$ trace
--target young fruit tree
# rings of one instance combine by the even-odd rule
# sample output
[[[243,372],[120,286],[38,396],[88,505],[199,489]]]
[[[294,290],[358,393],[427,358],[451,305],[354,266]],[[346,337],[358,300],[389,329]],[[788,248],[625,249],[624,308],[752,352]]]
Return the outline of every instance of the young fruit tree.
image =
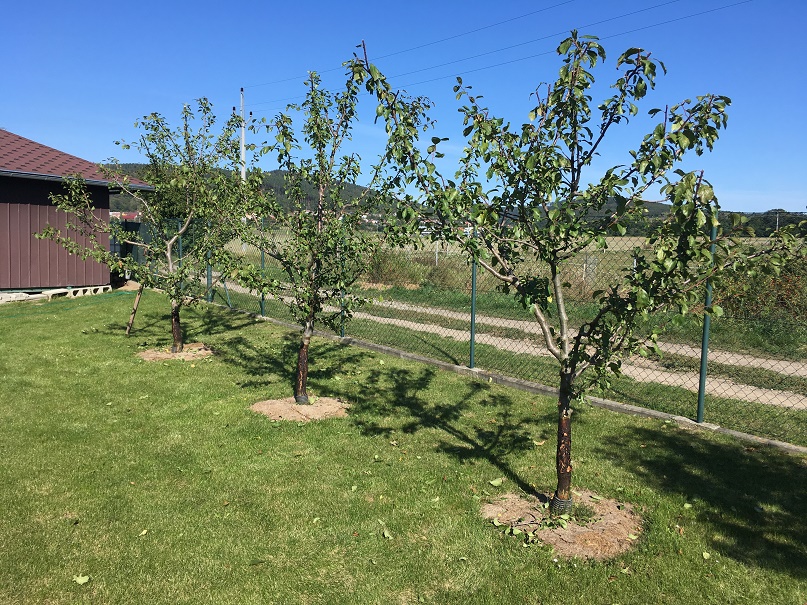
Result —
[[[259,188],[259,183],[253,178],[242,180],[240,176],[241,163],[238,130],[241,125],[240,117],[232,116],[218,133],[211,104],[204,98],[198,100],[195,110],[187,105],[182,110],[180,125],[174,130],[160,114],[152,113],[135,124],[144,131],[133,144],[115,142],[125,149],[134,148],[149,161],[143,177],[152,187],[134,187],[122,173],[117,161],[100,168],[110,180],[110,187],[119,189],[137,200],[141,214],[141,229],[137,232],[128,231],[117,221],[103,222],[93,214],[92,202],[83,182],[77,179],[68,181],[65,194],[53,196],[54,204],[71,215],[66,234],[50,226],[40,235],[56,241],[73,253],[106,264],[114,271],[131,275],[142,286],[137,298],[144,287],[160,288],[166,292],[171,304],[172,352],[182,352],[183,336],[180,318],[181,309],[201,295],[205,286],[207,266],[213,262],[218,267],[227,267],[231,258],[225,245],[234,237],[227,217],[239,211],[250,192]],[[140,253],[121,255],[108,249],[98,239],[99,233],[108,233],[111,239]],[[71,235],[71,231],[90,238],[90,246],[80,246]]]
[[[734,230],[720,231],[714,240],[704,228],[717,223],[717,201],[710,185],[697,173],[675,170],[687,153],[711,150],[727,120],[728,98],[711,94],[648,112],[656,124],[623,163],[602,169],[602,158],[595,162],[609,135],[639,113],[637,105],[654,86],[657,72],[665,67],[644,50],[632,47],[619,57],[612,95],[594,107],[592,100],[594,70],[605,62],[605,51],[596,38],[572,34],[557,47],[563,62],[555,83],[539,86],[528,122],[516,127],[491,114],[472,91],[458,80],[457,99],[467,101],[461,109],[467,140],[454,180],[441,177],[434,164],[441,139],[435,137],[424,155],[408,154],[401,163],[408,171],[400,216],[412,231],[420,221],[429,220],[436,236],[459,245],[530,312],[540,329],[541,340],[558,365],[557,445],[556,456],[557,486],[549,507],[554,515],[572,510],[572,407],[594,384],[607,385],[608,377],[619,373],[623,357],[655,350],[656,335],[647,319],[660,312],[686,313],[703,300],[704,287],[728,266],[752,268],[764,256],[774,268],[796,243],[790,233],[782,232],[767,249],[752,248],[732,237]],[[648,235],[644,248],[634,247],[624,269],[607,287],[588,296],[596,311],[574,325],[569,318],[564,268],[585,251],[608,248],[608,235],[623,236],[626,222],[642,213],[645,195],[659,187],[670,203],[669,215]],[[393,95],[385,96],[379,108],[379,115],[396,114]],[[471,220],[473,231],[459,227]],[[717,306],[704,311],[719,314]]]
[[[377,162],[363,175],[360,156],[348,149],[358,114],[358,100],[362,85],[369,77],[382,77],[374,66],[368,66],[365,59],[356,58],[345,64],[348,76],[343,91],[334,93],[321,89],[319,75],[309,74],[305,99],[300,106],[291,105],[288,109],[303,113],[300,134],[295,133],[293,118],[289,113],[277,115],[265,128],[275,136],[275,142],[263,150],[276,155],[279,167],[285,174],[285,201],[269,190],[245,212],[250,218],[242,228],[241,239],[259,250],[279,271],[263,271],[253,263],[242,268],[238,273],[242,285],[272,296],[283,302],[302,329],[294,386],[294,398],[299,403],[309,403],[307,390],[309,347],[317,322],[337,331],[364,300],[350,291],[352,286],[367,269],[373,253],[382,243],[380,234],[368,230],[368,216],[386,213],[392,208],[388,194],[396,173],[392,159],[402,149],[412,146],[418,130],[423,127],[428,104],[424,99],[401,97],[398,101],[399,113],[413,129],[396,130],[387,124],[387,140]]]

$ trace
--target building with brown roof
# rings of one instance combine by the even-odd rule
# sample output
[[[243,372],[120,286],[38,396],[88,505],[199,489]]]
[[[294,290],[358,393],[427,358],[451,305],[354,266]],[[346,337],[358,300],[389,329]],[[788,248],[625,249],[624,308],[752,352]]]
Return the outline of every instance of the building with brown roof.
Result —
[[[110,283],[110,269],[91,259],[84,261],[50,240],[39,240],[34,236],[49,225],[65,231],[67,215],[57,209],[50,199],[51,194],[64,193],[63,183],[66,177],[80,175],[85,181],[98,217],[105,221],[109,221],[109,179],[102,174],[96,164],[30,140],[5,130],[0,130],[0,290],[25,291],[37,291],[55,288],[100,286]],[[99,239],[108,246],[108,236],[101,233]],[[147,188],[146,183],[136,182],[135,188]],[[76,238],[80,244],[89,242]]]

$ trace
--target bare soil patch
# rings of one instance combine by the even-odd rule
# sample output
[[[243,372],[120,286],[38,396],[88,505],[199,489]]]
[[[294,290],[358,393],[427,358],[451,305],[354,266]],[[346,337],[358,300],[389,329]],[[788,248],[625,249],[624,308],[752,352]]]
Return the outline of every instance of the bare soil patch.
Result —
[[[347,405],[338,399],[327,397],[311,398],[311,404],[297,404],[292,396],[284,399],[262,401],[249,406],[253,411],[263,414],[274,420],[281,420],[302,422],[347,416]]]
[[[496,500],[483,506],[481,512],[485,519],[496,519],[503,524],[529,532],[535,532],[535,536],[546,545],[551,546],[556,554],[565,558],[604,560],[611,559],[631,549],[641,532],[641,519],[630,505],[603,498],[587,490],[575,490],[575,505],[584,505],[595,512],[593,518],[583,525],[570,520],[565,528],[542,526],[542,522],[549,514],[538,498],[510,493],[502,496]]]
[[[184,345],[182,352],[172,353],[168,350],[162,349],[153,349],[140,352],[137,355],[142,359],[146,361],[159,361],[174,360],[178,359],[188,361],[207,357],[214,354],[212,350],[202,343],[192,343]]]
[[[121,285],[116,288],[117,290],[124,291],[138,291],[140,284],[133,280],[127,280]]]

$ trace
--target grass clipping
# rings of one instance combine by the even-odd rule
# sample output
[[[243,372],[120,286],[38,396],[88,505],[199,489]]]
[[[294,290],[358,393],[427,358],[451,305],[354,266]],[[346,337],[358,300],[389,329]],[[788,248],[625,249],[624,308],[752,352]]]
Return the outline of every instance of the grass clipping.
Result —
[[[629,550],[638,539],[641,528],[641,519],[634,511],[630,505],[603,498],[587,490],[575,491],[575,505],[592,512],[591,518],[583,523],[572,518],[562,527],[550,521],[546,501],[535,497],[512,494],[506,494],[483,506],[481,513],[487,519],[517,535],[532,536],[537,540],[553,548],[556,554],[565,558],[576,558],[601,561],[613,558]]]

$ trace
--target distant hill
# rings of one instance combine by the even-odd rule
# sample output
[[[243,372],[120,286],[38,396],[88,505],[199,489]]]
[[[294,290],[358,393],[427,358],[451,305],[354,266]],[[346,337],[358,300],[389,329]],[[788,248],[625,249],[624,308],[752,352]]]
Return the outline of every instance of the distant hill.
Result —
[[[759,213],[744,213],[722,212],[719,217],[720,222],[724,227],[728,227],[732,225],[733,216],[738,214],[746,216],[748,220],[748,224],[754,231],[755,236],[760,237],[768,237],[777,230],[791,224],[798,224],[803,221],[807,220],[807,213],[797,212],[789,212],[782,209],[774,209]]]
[[[285,171],[275,170],[264,174],[263,189],[273,191],[283,207],[287,208],[291,206],[285,193]],[[110,198],[110,210],[115,211],[135,211],[139,210],[137,201],[129,196],[122,194],[112,194]],[[125,163],[120,165],[121,172],[126,176],[134,177],[148,182],[147,173],[148,165],[143,163]],[[356,198],[364,193],[365,188],[357,185],[347,184],[344,191],[347,198]],[[305,189],[308,202],[313,203],[316,199],[317,191],[313,185]]]
[[[737,213],[725,211],[720,214],[720,222],[725,227],[732,225],[732,214],[742,214],[748,218],[748,223],[754,230],[756,237],[769,237],[779,227],[807,220],[807,213],[788,212],[781,209],[773,209],[762,213]],[[645,212],[643,217],[624,221],[627,236],[644,236],[669,213],[670,205],[666,203],[648,201],[644,203]],[[287,208],[291,206],[285,194],[285,171],[275,170],[264,174],[264,189],[273,191],[283,206]],[[125,195],[115,194],[110,197],[110,210],[115,211],[138,211],[137,201]],[[139,163],[120,164],[121,171],[126,175],[148,181],[146,177],[147,164]],[[345,185],[345,195],[350,198],[356,198],[364,193],[365,188],[357,185]],[[594,220],[615,210],[616,202],[610,200],[599,214],[589,216]],[[308,201],[312,203],[316,200],[316,189],[311,185],[306,191]]]
[[[280,203],[283,207],[289,209],[291,205],[285,193],[285,178],[286,172],[281,170],[277,170],[264,173],[263,186],[266,191],[272,190]],[[344,190],[344,196],[348,199],[355,199],[365,194],[366,188],[361,186],[350,184],[346,184]],[[304,189],[306,196],[306,205],[313,205],[317,198],[317,190],[312,184]]]
[[[620,222],[626,229],[625,236],[643,236],[647,234],[650,229],[664,219],[669,214],[670,204],[659,202],[645,201],[643,206],[644,212],[642,216],[627,217],[623,217]],[[617,202],[614,200],[609,200],[599,212],[589,212],[587,222],[590,223],[594,222],[613,213],[617,207]]]

